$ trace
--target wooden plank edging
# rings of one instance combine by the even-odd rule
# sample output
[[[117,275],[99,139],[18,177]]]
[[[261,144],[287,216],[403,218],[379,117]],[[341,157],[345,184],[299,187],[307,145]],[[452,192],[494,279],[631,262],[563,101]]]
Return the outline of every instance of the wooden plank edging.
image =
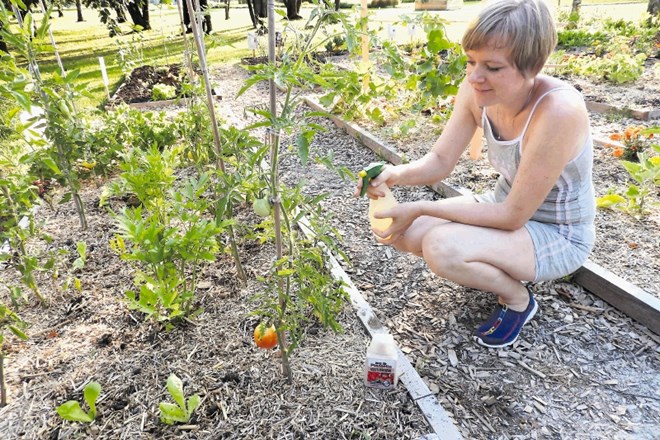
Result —
[[[628,113],[634,118],[639,120],[648,121],[653,119],[660,118],[660,109],[632,109],[625,107],[618,107],[610,104],[592,101],[584,101],[588,110],[599,113]]]
[[[425,439],[462,440],[463,438],[449,415],[442,407],[435,396],[430,390],[406,356],[397,346],[397,367],[399,378],[435,433],[421,437]],[[338,261],[323,245],[327,256],[331,274],[335,279],[344,283],[344,287],[359,318],[371,337],[378,333],[389,333],[388,329],[382,324],[374,312]],[[307,219],[303,215],[297,224],[308,238],[313,238],[314,234],[310,227]]]
[[[595,294],[616,308],[644,325],[656,334],[660,336],[660,299],[593,262],[589,260],[571,276],[573,281]]]
[[[646,291],[616,275],[593,261],[588,261],[573,274],[573,281],[646,327],[660,337],[660,300]],[[349,123],[332,114],[331,120],[339,127],[359,140],[368,139],[368,143],[362,142],[381,157],[395,159],[389,161],[394,164],[402,164],[402,158],[400,154],[373,135],[353,123]],[[466,188],[455,188],[442,182],[430,188],[446,197],[473,194]],[[607,146],[617,146],[621,144],[608,139],[594,138],[594,143]],[[316,110],[329,112],[318,103],[309,98],[304,98],[307,104]],[[352,134],[358,133],[359,137]]]

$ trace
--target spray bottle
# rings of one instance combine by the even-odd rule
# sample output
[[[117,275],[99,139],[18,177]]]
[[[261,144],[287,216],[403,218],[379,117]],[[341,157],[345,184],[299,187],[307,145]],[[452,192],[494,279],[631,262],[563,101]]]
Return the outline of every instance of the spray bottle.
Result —
[[[368,214],[370,223],[373,228],[384,232],[392,223],[392,219],[388,218],[378,219],[374,217],[375,212],[383,211],[395,206],[397,202],[387,185],[383,183],[376,188],[386,195],[375,200],[370,198]],[[357,174],[362,178],[362,186],[360,196],[364,196],[371,181],[381,173],[385,164],[384,162],[375,162],[370,164]]]

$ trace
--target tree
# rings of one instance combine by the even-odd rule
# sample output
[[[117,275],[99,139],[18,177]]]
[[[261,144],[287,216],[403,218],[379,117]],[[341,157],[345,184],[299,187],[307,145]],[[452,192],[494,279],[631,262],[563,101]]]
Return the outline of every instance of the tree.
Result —
[[[204,16],[202,23],[202,29],[206,34],[210,34],[212,30],[212,25],[210,13],[207,13],[208,7],[208,0],[199,0],[200,8]],[[183,6],[183,14],[184,26],[186,30],[186,33],[191,33],[192,29],[190,25],[190,16],[187,5],[187,1],[183,0],[182,4]],[[192,2],[195,6],[195,2],[194,0]]]
[[[144,30],[151,30],[149,15],[149,4],[148,0],[129,0],[125,5],[126,9],[131,17],[134,25],[139,26]]]
[[[304,18],[298,14],[300,11],[302,0],[284,0],[286,6],[287,12],[287,19],[292,20],[298,20]]]
[[[119,32],[118,23],[122,23],[126,21],[125,12],[127,10],[135,26],[140,26],[142,30],[147,30],[151,29],[149,15],[148,0],[81,0],[85,6],[98,10],[100,19],[110,30],[111,36]],[[113,11],[116,15],[116,19],[112,17]]]
[[[573,0],[572,3],[571,14],[575,14],[579,15],[581,6],[582,0]]]
[[[84,21],[82,13],[82,1],[80,0],[76,0],[75,3],[76,3],[77,15],[77,22],[82,22]]]
[[[660,13],[660,0],[649,0],[647,8],[647,12],[652,16],[659,15]]]
[[[248,8],[252,23],[254,28],[259,30],[259,32],[265,32],[265,26],[261,18],[267,18],[267,4],[266,0],[247,0]]]

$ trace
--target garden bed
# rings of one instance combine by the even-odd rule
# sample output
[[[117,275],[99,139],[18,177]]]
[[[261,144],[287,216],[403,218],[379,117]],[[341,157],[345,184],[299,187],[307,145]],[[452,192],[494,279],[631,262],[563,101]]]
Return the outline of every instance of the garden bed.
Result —
[[[80,277],[83,283],[83,293],[60,292],[54,281],[43,288],[53,304],[47,310],[35,305],[20,312],[31,325],[29,342],[10,342],[7,369],[11,404],[0,411],[0,432],[19,438],[256,438],[328,438],[415,439],[431,432],[419,410],[401,385],[393,392],[376,392],[363,386],[361,373],[368,337],[348,304],[340,320],[346,332],[336,335],[313,327],[293,357],[294,385],[287,385],[280,374],[276,352],[257,350],[250,339],[256,320],[249,315],[251,294],[264,287],[254,280],[268,268],[274,252],[247,240],[241,247],[251,281],[245,289],[238,286],[232,261],[226,257],[207,269],[197,295],[206,312],[188,324],[163,333],[126,308],[122,294],[132,286],[131,275],[107,245],[114,229],[106,212],[97,208],[99,189],[91,181],[84,194],[90,216],[88,232],[78,232],[73,206],[66,204],[53,211],[46,207],[39,212],[54,240],[50,246],[75,256],[75,243],[82,240],[88,243],[89,257]],[[475,344],[469,336],[490,311],[494,299],[487,294],[464,288],[434,276],[420,259],[377,244],[366,225],[366,200],[352,198],[355,182],[343,181],[320,165],[303,166],[291,156],[282,163],[284,178],[292,185],[305,180],[305,192],[330,194],[322,205],[344,237],[341,246],[351,260],[341,264],[447,412],[466,439],[526,437],[571,438],[653,439],[660,426],[660,375],[660,338],[573,283],[561,281],[533,285],[541,310],[512,348],[491,351]],[[660,276],[651,264],[657,260],[657,223],[637,233],[632,226],[645,225],[616,212],[599,211],[599,244],[593,254],[624,253],[607,267],[614,271],[628,258],[631,282],[644,281],[650,292]],[[264,105],[268,100],[266,85],[256,87],[235,99],[248,74],[239,66],[224,66],[212,74],[223,81],[223,97],[218,111],[228,123],[244,127],[255,120],[242,111],[246,105]],[[319,120],[327,131],[316,136],[311,151],[323,155],[332,152],[337,163],[355,171],[378,157],[329,121]],[[190,424],[172,428],[158,422],[158,403],[170,400],[163,384],[171,371],[184,379],[186,395],[198,392],[203,402]],[[82,387],[93,378],[104,387],[99,407],[100,418],[90,427],[61,421],[54,408],[68,399],[80,400]],[[451,183],[479,190],[495,183],[484,162],[463,158]],[[438,126],[423,126],[409,138],[389,140],[410,158],[427,149]],[[605,146],[598,159],[613,166],[600,185],[622,183],[627,179]],[[440,197],[426,188],[397,188],[394,192],[400,201]],[[603,131],[621,127],[627,120],[612,122],[596,115],[594,125]],[[244,226],[256,222],[245,209],[237,216]],[[650,262],[646,279],[636,272],[645,258]]]
[[[562,77],[572,84],[583,94],[589,110],[598,113],[623,116],[640,120],[653,122],[652,120],[660,118],[660,81],[658,70],[654,67],[660,60],[656,58],[651,58],[646,61],[644,72],[637,80],[632,83],[623,85],[614,85],[608,82],[588,80],[577,77]],[[549,74],[552,74],[554,69],[547,69]]]
[[[185,104],[185,99],[177,98],[158,100],[154,100],[153,93],[154,86],[158,84],[174,87],[174,96],[181,97],[183,92],[182,85],[183,72],[181,64],[172,64],[167,66],[155,66],[147,65],[138,67],[132,70],[122,83],[106,105],[106,109],[111,109],[120,104],[127,104],[129,107],[141,109],[154,108],[162,107],[178,103]],[[220,98],[219,94],[216,90],[214,94]]]

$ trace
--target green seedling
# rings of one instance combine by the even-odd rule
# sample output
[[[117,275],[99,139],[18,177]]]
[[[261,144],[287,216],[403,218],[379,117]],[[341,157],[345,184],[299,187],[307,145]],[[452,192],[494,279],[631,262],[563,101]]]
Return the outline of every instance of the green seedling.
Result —
[[[5,329],[7,329],[18,338],[22,340],[27,340],[28,336],[19,328],[25,326],[25,324],[17,314],[11,310],[4,304],[0,301],[0,408],[5,406],[7,402],[7,393],[5,384],[4,369],[4,359],[6,354],[3,348],[5,337],[3,333]]]
[[[83,396],[85,401],[89,407],[89,411],[86,412],[82,410],[78,401],[68,401],[58,407],[57,410],[58,415],[66,420],[86,423],[90,423],[95,420],[97,412],[96,407],[96,402],[101,392],[101,385],[97,382],[93,381],[86,385],[83,392]]]
[[[176,404],[165,402],[161,402],[159,406],[160,412],[160,419],[164,424],[172,425],[175,423],[188,423],[193,413],[200,404],[200,399],[199,395],[195,394],[186,400],[183,390],[183,382],[173,373],[168,377],[166,385],[169,393]]]

